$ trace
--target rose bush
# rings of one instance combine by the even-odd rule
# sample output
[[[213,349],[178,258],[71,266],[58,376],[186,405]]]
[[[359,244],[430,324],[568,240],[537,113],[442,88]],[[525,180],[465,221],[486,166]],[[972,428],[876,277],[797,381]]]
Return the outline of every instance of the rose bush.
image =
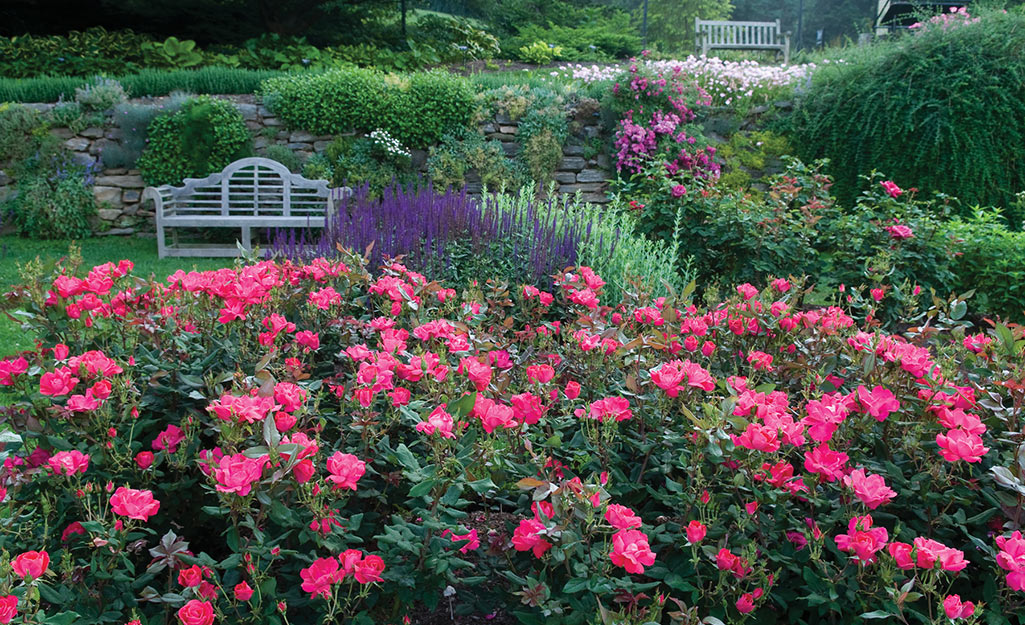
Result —
[[[1001,326],[974,332],[942,315],[902,336],[857,326],[846,309],[808,305],[803,284],[777,278],[763,291],[745,283],[723,301],[701,308],[684,293],[656,300],[603,301],[603,278],[584,266],[557,274],[551,292],[488,282],[456,291],[392,262],[370,274],[358,257],[301,264],[266,261],[209,272],[177,272],[163,285],[134,276],[127,260],[32,281],[12,295],[41,339],[37,350],[0,360],[0,382],[14,402],[5,408],[0,578],[0,622],[93,623],[396,623],[432,611],[509,615],[524,623],[770,622],[944,622],[946,618],[1011,624],[1025,606],[1025,449],[1022,438],[1025,373],[1022,329]]]

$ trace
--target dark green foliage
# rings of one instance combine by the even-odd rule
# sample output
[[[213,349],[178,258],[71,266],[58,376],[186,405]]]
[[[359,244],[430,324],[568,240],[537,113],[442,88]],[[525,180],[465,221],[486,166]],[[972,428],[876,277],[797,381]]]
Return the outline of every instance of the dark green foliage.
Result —
[[[243,94],[254,93],[262,81],[273,77],[286,75],[284,71],[238,69],[222,67],[206,67],[193,70],[166,70],[148,69],[132,74],[114,76],[130,97],[164,96],[176,91],[209,94]],[[55,102],[62,96],[69,99],[74,97],[76,89],[86,84],[86,79],[70,77],[42,77],[22,79],[3,77],[0,81],[0,101],[17,102]]]
[[[299,173],[302,169],[303,163],[299,156],[285,145],[276,144],[268,147],[265,152],[264,156],[280,163],[286,167],[293,173]]]
[[[231,102],[206,96],[199,96],[184,103],[178,111],[160,116],[151,121],[148,128],[149,143],[138,162],[138,166],[145,181],[150,185],[179,184],[185,177],[201,177],[220,170],[233,161],[251,154],[250,136],[241,115]]]
[[[876,168],[887,172],[900,187],[944,192],[959,197],[968,204],[1007,206],[1015,192],[1025,188],[1025,163],[1020,154],[1025,141],[1025,15],[1019,12],[1006,13],[985,13],[979,23],[947,28],[929,28],[862,50],[852,51],[845,64],[824,66],[815,75],[812,86],[789,123],[801,158],[828,157],[839,200],[849,204],[862,188],[858,176]],[[1009,211],[1007,217],[1017,224],[1025,214]]]
[[[642,204],[640,230],[653,237],[667,239],[674,234],[676,211],[683,211],[679,227],[681,240],[689,243],[680,252],[693,257],[699,283],[731,285],[747,282],[764,285],[770,277],[807,276],[825,302],[841,284],[849,289],[885,287],[887,297],[874,316],[889,323],[899,318],[902,306],[913,301],[914,286],[920,286],[927,294],[931,288],[942,297],[955,290],[956,277],[951,259],[958,247],[945,229],[941,216],[949,210],[943,201],[920,201],[907,192],[897,200],[887,195],[879,183],[883,177],[873,171],[869,188],[850,209],[839,205],[830,193],[831,180],[822,174],[823,162],[807,165],[790,158],[785,172],[773,178],[768,192],[734,191],[715,186],[702,193],[690,192],[668,207],[656,198],[631,195]],[[896,240],[885,228],[896,223],[909,227],[914,237]]]
[[[987,314],[997,314],[1020,323],[1025,317],[1025,233],[1008,229],[999,215],[995,211],[976,208],[969,219],[956,219],[943,225],[944,232],[958,243],[958,253],[952,260],[957,278],[955,282],[956,290],[961,293],[974,289],[972,309]]]
[[[486,141],[480,133],[472,130],[463,130],[445,136],[440,144],[431,148],[427,164],[429,177],[434,185],[439,188],[452,187],[458,189],[467,184],[467,175],[472,171],[478,175],[483,186],[492,190],[518,188],[522,176],[518,165],[507,157],[500,143],[496,140]]]
[[[638,30],[631,25],[629,17],[625,14],[618,14],[616,18],[592,24],[579,24],[567,26],[530,24],[520,28],[517,36],[508,40],[504,49],[507,54],[516,54],[520,47],[527,46],[537,41],[542,41],[562,48],[560,60],[573,61],[606,61],[623,59],[640,53],[642,47]]]
[[[55,142],[46,141],[42,144],[36,153],[22,164],[17,187],[18,194],[11,205],[12,220],[21,236],[42,239],[70,239],[90,236],[93,231],[88,220],[97,212],[92,189],[92,173],[74,160],[68,151]]]
[[[113,120],[120,130],[122,135],[120,143],[105,148],[101,155],[104,164],[108,167],[116,167],[133,168],[146,147],[149,123],[159,115],[176,111],[185,100],[178,98],[173,98],[170,102],[157,105],[149,105],[126,103],[114,108]]]
[[[437,142],[446,133],[469,124],[473,106],[473,92],[467,79],[439,72],[432,72],[395,76],[367,69],[331,70],[322,74],[293,75],[269,80],[260,89],[267,105],[291,128],[301,129],[322,135],[352,131],[369,132],[379,128],[385,130],[407,147],[422,148]]]
[[[0,164],[19,161],[28,157],[35,151],[36,147],[32,142],[27,140],[32,134],[43,126],[45,121],[39,112],[18,104],[1,103],[0,108]]]

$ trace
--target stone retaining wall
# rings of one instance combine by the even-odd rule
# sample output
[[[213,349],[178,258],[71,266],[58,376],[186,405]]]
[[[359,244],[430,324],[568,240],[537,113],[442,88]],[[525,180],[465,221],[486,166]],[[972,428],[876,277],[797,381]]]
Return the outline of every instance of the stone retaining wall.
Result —
[[[98,205],[97,233],[102,234],[132,234],[136,231],[153,231],[153,212],[140,203],[144,183],[137,170],[104,169],[97,171],[94,192]],[[587,141],[600,136],[597,117],[591,116],[571,121],[571,132],[563,151],[564,156],[554,176],[558,193],[581,193],[586,201],[601,203],[608,201],[606,190],[610,167],[608,156],[603,154],[588,154]],[[301,131],[290,131],[264,105],[243,101],[239,97],[221,96],[234,101],[253,137],[254,150],[261,156],[271,144],[284,145],[303,158],[324,150],[337,136],[319,136]],[[74,132],[67,128],[54,128],[51,133],[62,139],[77,161],[95,167],[102,166],[101,153],[107,147],[121,141],[121,130],[114,125],[102,128],[93,127]],[[518,123],[504,116],[499,116],[482,124],[480,128],[486,139],[500,141],[507,156],[515,157],[521,148],[517,142]],[[14,193],[14,181],[0,168],[0,202]],[[426,172],[427,151],[413,150],[413,165],[418,171]],[[53,108],[54,104],[29,104],[31,108],[43,111]],[[469,172],[470,192],[479,192],[479,184],[473,185],[474,172]]]

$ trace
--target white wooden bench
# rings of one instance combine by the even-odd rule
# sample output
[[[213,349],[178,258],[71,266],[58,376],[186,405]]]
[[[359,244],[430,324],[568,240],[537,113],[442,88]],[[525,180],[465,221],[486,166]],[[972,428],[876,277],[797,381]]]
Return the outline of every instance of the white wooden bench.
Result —
[[[219,256],[238,256],[238,246],[210,245],[178,246],[176,232],[171,232],[175,245],[167,246],[164,229],[174,227],[213,228],[239,228],[241,232],[241,246],[250,251],[252,244],[251,228],[325,227],[327,216],[337,200],[350,190],[330,189],[326,180],[310,180],[291,172],[281,164],[268,158],[252,157],[233,162],[222,171],[200,179],[185,179],[181,187],[170,186],[146,187],[141,200],[153,199],[155,215],[159,258],[174,256],[206,257]]]
[[[790,34],[782,32],[779,18],[773,22],[744,22],[703,20],[695,18],[696,43],[704,57],[711,49],[775,50],[781,52],[784,58],[784,64],[789,64],[790,42]]]

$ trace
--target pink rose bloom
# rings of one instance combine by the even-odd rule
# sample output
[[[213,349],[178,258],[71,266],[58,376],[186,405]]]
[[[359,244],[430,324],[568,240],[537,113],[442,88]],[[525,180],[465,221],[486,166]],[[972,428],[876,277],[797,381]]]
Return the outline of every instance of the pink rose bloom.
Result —
[[[805,469],[811,472],[820,474],[826,480],[832,482],[842,477],[845,466],[849,458],[846,453],[830,450],[828,443],[826,443],[805,454]]]
[[[949,595],[944,599],[943,604],[944,610],[948,618],[952,620],[962,619],[971,617],[974,613],[975,609],[973,602],[962,602],[959,595]]]
[[[937,541],[930,539],[920,537],[913,539],[916,556],[916,566],[925,569],[932,569],[938,561],[943,570],[954,572],[960,571],[967,567],[967,563],[964,559],[964,555],[962,551],[948,547]]]
[[[1020,531],[1014,531],[1010,537],[998,536],[995,540],[1000,551],[996,557],[997,563],[1000,567],[1008,572],[1006,579],[1008,585],[1012,590],[1025,591],[1025,540]]]
[[[416,425],[416,430],[429,436],[436,432],[444,438],[455,438],[453,431],[453,418],[445,411],[446,405],[444,404],[435,408],[425,421],[421,422]]]
[[[544,524],[534,519],[525,519],[520,521],[519,525],[514,532],[512,539],[512,543],[516,551],[532,551],[536,558],[540,558],[552,545],[538,534],[545,529]]]
[[[843,484],[853,489],[857,497],[870,509],[875,509],[882,505],[890,502],[898,494],[886,486],[884,476],[876,474],[868,475],[862,467],[842,478]]]
[[[981,333],[966,336],[963,340],[963,346],[970,351],[976,353],[980,353],[986,349],[986,347],[992,343],[992,339]]]
[[[564,392],[567,398],[572,400],[577,398],[580,394],[581,390],[581,387],[579,383],[571,380],[567,383],[565,387]]]
[[[726,548],[721,548],[716,556],[716,564],[719,569],[725,571],[731,571],[736,579],[741,579],[751,571],[746,560],[734,554]]]
[[[641,527],[642,523],[642,519],[638,516],[628,507],[617,504],[612,504],[608,506],[605,514],[605,518],[613,527],[622,530]]]
[[[653,566],[655,559],[655,554],[651,551],[647,537],[642,531],[627,529],[617,532],[613,537],[613,549],[610,554],[610,558],[614,564],[623,568],[629,573],[640,574],[644,573],[644,566]]]
[[[43,395],[56,397],[66,395],[70,393],[79,381],[79,379],[73,376],[71,369],[67,367],[61,367],[52,372],[44,373],[40,379],[40,393]]]
[[[0,623],[5,624],[10,623],[17,615],[18,597],[14,595],[9,595],[0,597]]]
[[[936,434],[936,441],[940,449],[940,454],[946,461],[953,462],[963,460],[969,463],[981,462],[981,457],[990,450],[984,446],[980,436],[968,432],[960,428],[948,430],[946,435]]]
[[[111,507],[114,513],[132,519],[147,521],[149,517],[155,515],[159,511],[160,502],[154,499],[152,492],[148,490],[133,489],[125,487],[119,487],[110,498]]]
[[[748,424],[745,430],[739,437],[733,436],[733,443],[737,446],[752,450],[772,453],[779,450],[781,444],[778,439],[778,428],[765,426],[753,422]]]
[[[346,488],[357,491],[357,482],[366,472],[366,463],[358,459],[355,455],[339,452],[334,453],[327,461],[327,469],[330,474],[326,479],[334,484],[334,489]]]
[[[548,382],[554,377],[555,373],[554,369],[551,365],[543,364],[538,365],[533,365],[526,367],[526,374],[529,382],[543,384]]]
[[[674,198],[679,198],[683,196],[687,193],[687,188],[683,185],[674,185],[671,189],[671,196]]]
[[[234,594],[236,599],[240,601],[249,601],[255,591],[250,587],[245,580],[234,586]]]
[[[870,290],[870,294],[873,300],[877,302],[881,301],[885,297],[885,292],[883,288],[875,288]]]
[[[215,616],[213,605],[209,602],[193,599],[189,601],[177,611],[178,618],[183,625],[212,625]]]
[[[707,528],[702,522],[692,519],[686,527],[686,533],[689,543],[696,544],[703,540],[707,533]]]
[[[748,283],[744,283],[736,287],[737,292],[746,300],[749,300],[758,295],[759,293],[758,289],[752,285]]]
[[[266,455],[253,459],[241,453],[230,456],[223,456],[214,472],[217,483],[216,490],[225,493],[235,493],[243,497],[248,495],[251,491],[253,483],[261,479],[263,467],[268,460]]]
[[[904,192],[892,181],[888,180],[880,183],[884,189],[887,194],[894,198],[896,198]]]
[[[913,545],[901,542],[892,542],[887,546],[887,550],[894,559],[898,567],[903,570],[909,570],[915,568],[915,562],[912,556]]]
[[[888,539],[888,533],[885,527],[872,527],[872,517],[868,515],[854,517],[850,520],[847,534],[834,537],[838,550],[854,554],[853,557],[862,565],[875,561],[877,552],[885,547]]]
[[[374,555],[368,555],[359,562],[355,564],[354,571],[354,576],[357,581],[362,584],[367,584],[382,581],[380,574],[385,568],[384,560],[380,556]]]
[[[865,411],[880,422],[884,421],[891,413],[900,409],[900,404],[892,392],[881,386],[876,386],[870,391],[864,386],[859,386],[857,390],[857,395],[858,399]]]
[[[883,228],[889,233],[892,238],[900,240],[913,238],[913,231],[906,225],[899,224],[895,225],[889,225]]]
[[[56,474],[61,475],[70,476],[81,473],[85,473],[89,465],[90,456],[76,450],[70,451],[60,451],[51,456],[48,461],[48,465]]]
[[[337,559],[333,558],[320,558],[311,563],[309,567],[300,570],[300,576],[303,581],[301,585],[302,590],[311,594],[311,599],[321,595],[326,599],[330,597],[332,585],[341,581],[340,563]]]
[[[12,568],[15,574],[22,578],[30,577],[34,579],[38,579],[44,575],[48,569],[50,561],[48,553],[44,550],[40,551],[30,551],[19,554],[11,563]]]
[[[764,592],[760,587],[749,593],[745,593],[735,602],[735,606],[740,613],[745,614],[752,612],[754,609],[754,602],[762,596]]]

